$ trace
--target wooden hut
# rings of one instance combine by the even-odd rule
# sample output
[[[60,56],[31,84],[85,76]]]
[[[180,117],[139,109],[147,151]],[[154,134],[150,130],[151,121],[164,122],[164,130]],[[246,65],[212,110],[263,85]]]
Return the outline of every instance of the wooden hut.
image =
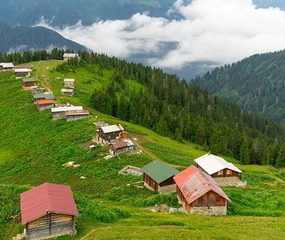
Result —
[[[63,60],[68,60],[74,58],[78,58],[76,59],[80,60],[80,58],[78,54],[76,53],[64,53],[63,56]]]
[[[89,118],[89,111],[87,110],[76,110],[72,111],[67,111],[65,112],[65,116],[67,121],[75,121],[81,119]]]
[[[32,89],[30,88],[36,86],[36,82],[35,78],[23,78],[22,81],[22,87],[25,89]]]
[[[32,71],[33,71],[33,66],[25,65],[26,66],[22,65],[17,65],[19,66],[15,66],[14,69],[15,73],[15,77],[18,78],[28,77],[30,76]]]
[[[236,166],[231,163],[228,162],[224,159],[215,155],[209,153],[193,160],[197,163],[197,167],[205,172],[215,179],[215,180],[219,185],[220,186],[245,186],[247,183],[241,180],[241,175],[242,171],[236,167]]]
[[[51,108],[52,115],[52,119],[55,120],[59,119],[66,118],[66,112],[71,111],[76,111],[81,110],[79,111],[83,110],[83,107],[81,106],[70,106],[66,107],[59,107]]]
[[[0,71],[13,70],[14,68],[14,66],[12,62],[8,62],[8,63],[3,62],[1,63],[0,64]]]
[[[169,192],[173,192],[176,190],[176,186],[175,182],[173,178],[175,175],[179,173],[180,172],[176,169],[165,163],[161,162],[154,161],[147,165],[142,168],[143,174],[143,176],[144,186],[156,192],[163,193]]]
[[[74,199],[71,190],[69,186],[48,183],[44,183],[36,187],[21,194],[21,215],[22,223],[25,224],[25,240],[44,239],[69,234],[76,234],[75,221],[75,217],[78,213]]]
[[[69,96],[73,96],[74,94],[74,90],[72,89],[61,89],[61,94]]]
[[[112,143],[110,145],[109,151],[111,155],[117,155],[124,152],[130,151],[134,149],[134,143],[129,139],[125,139],[122,137],[121,139],[117,140],[116,140]]]
[[[54,100],[52,99],[44,99],[42,100],[38,100],[37,103],[37,107],[39,111],[41,111],[52,108],[53,106],[54,108]]]
[[[39,100],[55,100],[55,96],[52,94],[45,93],[41,94],[34,94],[33,96],[35,105],[36,104],[37,104]]]
[[[177,186],[176,188],[178,200],[189,213],[195,213],[203,215],[226,215],[227,211],[227,203],[231,200],[218,185],[213,178],[201,170],[192,165],[181,172],[174,177],[174,180]]]
[[[64,87],[74,88],[75,86],[75,79],[71,78],[65,78],[63,83]]]
[[[96,130],[96,135],[94,139],[98,144],[105,145],[110,144],[117,140],[121,138],[122,132],[125,129],[119,124],[115,124],[117,125],[112,125],[99,127],[97,131]]]

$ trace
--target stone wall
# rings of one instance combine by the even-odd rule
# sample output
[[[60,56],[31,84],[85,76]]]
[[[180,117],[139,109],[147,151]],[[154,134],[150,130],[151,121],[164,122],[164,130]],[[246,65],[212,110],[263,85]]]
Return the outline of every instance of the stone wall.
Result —
[[[176,190],[176,184],[171,184],[173,185],[169,185],[161,187],[158,188],[158,192],[160,193],[164,193],[175,192]]]
[[[246,186],[246,182],[243,181],[237,177],[220,177],[218,178],[214,178],[214,179],[220,187],[231,186],[241,187],[245,187]]]
[[[191,213],[196,213],[202,215],[226,215],[227,213],[227,207],[225,206],[221,206],[217,207],[209,207],[211,208],[205,207],[195,207],[191,208],[190,214]]]

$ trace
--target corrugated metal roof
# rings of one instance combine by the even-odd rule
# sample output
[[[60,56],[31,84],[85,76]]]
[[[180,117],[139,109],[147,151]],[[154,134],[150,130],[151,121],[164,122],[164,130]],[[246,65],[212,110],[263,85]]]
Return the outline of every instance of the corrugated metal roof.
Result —
[[[105,126],[101,127],[101,128],[104,133],[108,133],[113,132],[122,131],[124,130],[122,126],[119,124],[115,125]]]
[[[194,160],[200,167],[210,175],[224,169],[229,169],[240,173],[243,172],[231,163],[228,162],[222,158],[208,153]]]
[[[38,105],[53,104],[54,102],[54,100],[52,99],[41,99],[43,100],[38,100],[37,103]]]
[[[55,112],[59,112],[72,111],[83,110],[83,107],[81,106],[70,106],[68,107],[61,107],[51,108],[51,112],[53,113]]]
[[[79,55],[76,53],[65,53],[64,52],[63,57],[76,57]]]
[[[35,78],[23,78],[22,81],[25,82],[36,82]]]
[[[127,142],[126,142],[122,140],[118,140],[113,143],[113,144],[117,150],[117,148],[127,148],[128,146]]]
[[[189,204],[205,194],[210,191],[213,191],[225,199],[229,201],[231,201],[221,188],[218,185],[211,176],[210,176],[201,170],[192,165],[181,172],[174,177],[174,181],[176,182],[177,186],[181,191],[183,195],[188,203]]]
[[[129,139],[124,139],[122,140],[128,144],[128,146],[134,146],[134,143]]]
[[[159,162],[154,161],[147,165],[142,168],[142,171],[152,178],[155,182],[160,183],[175,175],[179,173],[180,172],[176,169],[165,163]]]
[[[28,69],[33,69],[33,66],[31,65],[20,65],[13,67],[16,69],[25,69],[23,68]]]
[[[12,62],[7,63],[3,62],[1,63],[0,64],[3,68],[14,68],[14,66]]]
[[[34,100],[39,99],[54,99],[55,98],[53,94],[36,94],[32,97],[34,97]]]
[[[66,111],[65,115],[67,116],[76,115],[89,115],[89,111],[87,110],[78,110],[74,111]]]
[[[48,183],[44,183],[32,189],[22,193],[20,196],[21,200],[20,205],[21,203],[21,216],[23,224],[30,222],[47,214],[48,213],[60,213],[70,215],[78,215],[78,213],[74,199],[71,190],[69,186]]]
[[[61,93],[66,92],[71,93],[75,91],[72,89],[61,89]]]
[[[64,82],[74,82],[76,80],[72,78],[66,78],[65,77]]]

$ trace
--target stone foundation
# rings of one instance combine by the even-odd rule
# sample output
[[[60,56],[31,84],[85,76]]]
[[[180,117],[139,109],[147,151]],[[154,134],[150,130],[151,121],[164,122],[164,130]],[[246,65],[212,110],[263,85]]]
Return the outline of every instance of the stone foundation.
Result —
[[[194,213],[202,215],[226,215],[227,213],[227,208],[226,206],[223,206],[219,207],[209,207],[211,208],[205,207],[195,207],[191,208],[190,213],[192,214]]]
[[[244,187],[248,184],[237,177],[221,177],[219,178],[214,178],[214,179],[220,187],[232,186],[239,187]]]
[[[166,193],[175,192],[176,190],[176,184],[174,184],[170,185],[161,187],[158,188],[158,192],[161,193]]]

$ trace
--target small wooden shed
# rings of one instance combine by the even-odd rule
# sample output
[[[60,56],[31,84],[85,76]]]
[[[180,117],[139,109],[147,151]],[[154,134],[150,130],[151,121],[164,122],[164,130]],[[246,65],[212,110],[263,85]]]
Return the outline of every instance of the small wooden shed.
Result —
[[[75,86],[75,79],[71,78],[65,78],[63,83],[64,87],[74,88]]]
[[[31,87],[36,86],[36,82],[35,78],[23,78],[22,81],[22,87],[25,89],[31,89]]]
[[[175,175],[179,173],[180,172],[176,169],[165,163],[161,162],[154,161],[147,165],[142,168],[144,185],[147,188],[159,193],[173,192],[176,190],[176,186],[175,182],[173,178]]]
[[[128,150],[128,146],[129,147],[127,142],[123,140],[117,140],[110,145],[110,149],[109,150],[112,155],[117,155],[121,153],[126,152]]]
[[[14,68],[14,66],[12,62],[7,63],[3,62],[1,63],[0,64],[0,71],[13,70]]]
[[[72,111],[67,111],[65,112],[66,120],[69,121],[75,121],[81,119],[89,118],[89,111],[87,110],[76,110]]]
[[[15,73],[15,77],[18,78],[28,77],[30,76],[32,71],[33,71],[33,66],[25,65],[26,66],[22,65],[17,65],[19,66],[15,66],[14,69]]]
[[[61,94],[69,96],[73,96],[74,94],[74,90],[72,89],[61,89]]]
[[[35,105],[36,104],[37,104],[39,100],[55,100],[55,96],[52,94],[45,93],[41,94],[34,94],[33,96]]]
[[[52,99],[44,99],[42,100],[38,100],[37,103],[37,107],[39,111],[41,111],[52,108],[53,106],[54,108],[54,100]]]
[[[192,165],[181,172],[174,177],[174,180],[177,186],[176,189],[178,199],[188,213],[195,213],[203,215],[226,215],[227,211],[227,205],[231,200],[218,185],[213,178],[201,170]]]
[[[63,60],[68,60],[73,58],[77,58],[79,61],[80,58],[78,54],[79,53],[64,53],[63,56]]]
[[[59,119],[66,118],[66,112],[71,111],[76,111],[80,110],[79,111],[83,110],[83,107],[81,106],[70,106],[66,107],[57,107],[51,108],[52,115],[52,119],[55,120]]]
[[[71,190],[69,186],[48,183],[44,183],[32,189],[22,193],[20,202],[21,208],[21,215],[22,223],[25,224],[25,239],[28,240],[49,238],[69,234],[76,234],[75,221],[75,217],[78,213],[77,209]]]
[[[193,160],[197,163],[197,167],[205,172],[215,179],[215,180],[219,185],[220,186],[246,186],[246,182],[242,181],[241,179],[241,175],[242,171],[234,165],[233,164],[228,162],[224,159],[218,156],[209,153]]]

